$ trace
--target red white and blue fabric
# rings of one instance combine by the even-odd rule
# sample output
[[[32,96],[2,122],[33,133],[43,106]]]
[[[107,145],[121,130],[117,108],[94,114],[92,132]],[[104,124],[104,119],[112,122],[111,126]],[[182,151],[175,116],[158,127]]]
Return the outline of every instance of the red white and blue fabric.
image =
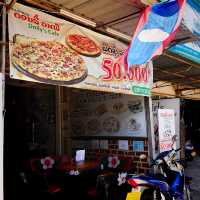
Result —
[[[144,64],[151,60],[154,56],[161,55],[164,49],[174,38],[182,19],[184,6],[186,0],[172,0],[167,2],[153,5],[153,6],[146,7],[141,16],[137,25],[136,29],[129,47],[124,54],[119,60],[124,64],[128,64],[129,68],[135,65],[139,65]]]

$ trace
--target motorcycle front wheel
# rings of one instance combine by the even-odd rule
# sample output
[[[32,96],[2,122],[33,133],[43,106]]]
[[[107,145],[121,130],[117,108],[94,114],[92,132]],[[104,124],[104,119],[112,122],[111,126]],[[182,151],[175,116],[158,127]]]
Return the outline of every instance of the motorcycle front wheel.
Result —
[[[190,189],[187,187],[186,186],[184,193],[184,200],[192,200]]]

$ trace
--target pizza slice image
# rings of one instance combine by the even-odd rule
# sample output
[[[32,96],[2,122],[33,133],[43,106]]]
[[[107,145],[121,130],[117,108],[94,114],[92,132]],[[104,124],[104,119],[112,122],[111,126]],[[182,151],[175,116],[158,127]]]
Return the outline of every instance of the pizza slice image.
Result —
[[[65,45],[59,42],[55,41],[44,41],[35,39],[21,35],[14,35],[14,42],[11,51],[11,61],[13,66],[20,72],[25,75],[38,81],[43,82],[55,84],[61,84],[65,85],[74,84],[78,83],[84,80],[87,76],[87,69],[84,61],[82,57],[77,53]]]
[[[115,117],[111,116],[107,118],[103,121],[103,128],[106,132],[110,133],[114,133],[119,131],[120,129],[120,123],[118,119]]]
[[[96,57],[100,55],[101,53],[101,49],[97,44],[97,43],[90,38],[89,37],[78,34],[70,34],[66,36],[66,44],[68,44],[72,49],[81,54],[87,56]]]

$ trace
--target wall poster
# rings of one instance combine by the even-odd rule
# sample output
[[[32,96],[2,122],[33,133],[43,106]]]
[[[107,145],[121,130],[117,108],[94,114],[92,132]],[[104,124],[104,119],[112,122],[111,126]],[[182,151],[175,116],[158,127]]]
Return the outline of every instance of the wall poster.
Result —
[[[16,3],[13,8],[8,14],[9,30],[10,70],[10,77],[16,79],[40,82],[51,84],[94,90],[121,93],[138,95],[143,96],[150,96],[153,79],[153,71],[152,62],[129,69],[118,62],[118,57],[123,54],[127,47],[126,45],[114,39],[64,20],[52,16],[32,8]]]
[[[129,149],[128,140],[118,140],[118,148],[119,150],[123,150],[128,151]]]
[[[174,135],[175,137],[175,123],[174,110],[172,109],[159,109],[158,112],[158,122],[159,126],[158,131],[159,129],[159,148],[160,152],[167,151],[172,149],[172,147],[176,149],[174,145],[173,147],[173,143],[172,139]]]
[[[175,98],[173,99],[167,99],[153,100],[153,106],[152,104],[153,113],[154,131],[155,150],[155,154],[156,156],[159,152],[159,132],[158,127],[159,129],[158,122],[158,109],[172,109],[174,110],[175,124],[175,132],[177,137],[175,138],[177,139],[176,144],[176,148],[179,148],[180,146],[180,100],[179,98]]]
[[[133,144],[133,151],[140,152],[144,152],[144,141],[135,141],[134,139]]]

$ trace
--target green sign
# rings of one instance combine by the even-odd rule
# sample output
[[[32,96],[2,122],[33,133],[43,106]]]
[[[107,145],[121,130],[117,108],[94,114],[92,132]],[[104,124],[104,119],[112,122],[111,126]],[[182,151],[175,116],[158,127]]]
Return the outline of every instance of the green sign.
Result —
[[[149,96],[151,95],[151,90],[149,88],[137,86],[132,86],[132,91],[134,95]]]

